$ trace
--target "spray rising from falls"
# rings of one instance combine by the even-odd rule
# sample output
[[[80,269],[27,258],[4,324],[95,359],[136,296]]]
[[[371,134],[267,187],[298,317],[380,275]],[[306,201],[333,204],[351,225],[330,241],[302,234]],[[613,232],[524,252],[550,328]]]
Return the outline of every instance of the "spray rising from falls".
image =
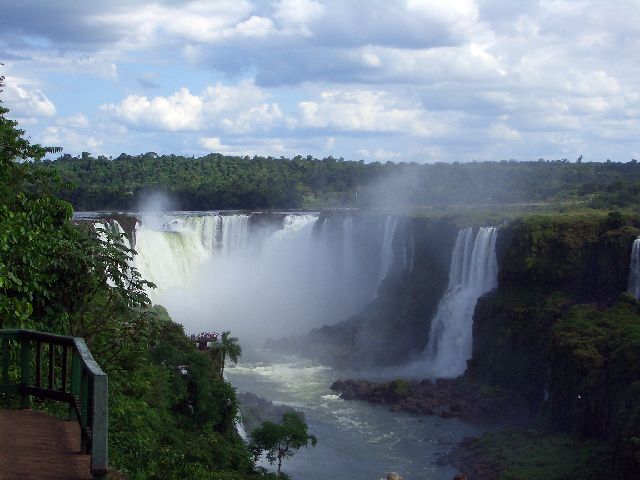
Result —
[[[636,299],[640,299],[640,236],[633,241],[632,251],[630,259],[630,270],[628,282],[628,290]]]
[[[479,297],[497,286],[497,278],[498,268],[495,250],[497,233],[495,228],[480,228],[474,240],[472,228],[466,228],[459,232],[452,256],[448,289],[439,304],[437,313],[432,322],[429,340],[425,353],[426,360],[429,373],[438,377],[455,377],[462,374],[466,369],[466,361],[472,357],[472,326],[474,309]]]
[[[143,277],[155,283],[159,289],[149,292],[153,302],[165,306],[174,320],[183,324],[188,331],[231,330],[240,337],[263,340],[269,336],[277,337],[306,333],[312,328],[341,321],[356,313],[375,296],[380,283],[396,262],[393,246],[398,221],[392,217],[382,218],[339,216],[324,218],[317,214],[184,215],[141,216],[141,225],[136,232],[136,266]]]

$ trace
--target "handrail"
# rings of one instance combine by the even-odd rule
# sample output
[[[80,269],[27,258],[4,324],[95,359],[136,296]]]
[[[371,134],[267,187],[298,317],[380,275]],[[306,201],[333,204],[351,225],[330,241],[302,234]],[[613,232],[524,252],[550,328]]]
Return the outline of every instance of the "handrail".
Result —
[[[106,478],[107,471],[108,417],[108,377],[96,363],[82,338],[58,335],[23,329],[0,329],[0,340],[2,340],[2,382],[0,386],[0,393],[21,395],[21,408],[30,408],[32,396],[66,402],[70,405],[69,420],[77,420],[81,428],[81,453],[91,455],[91,465],[90,472],[95,480],[102,480]],[[19,363],[19,383],[9,383],[10,348],[12,343],[20,344]],[[45,388],[42,383],[42,344],[48,344],[48,384]],[[71,352],[71,366],[68,361],[69,351]],[[31,366],[35,366],[35,375],[32,374]],[[35,342],[35,350],[31,347]]]

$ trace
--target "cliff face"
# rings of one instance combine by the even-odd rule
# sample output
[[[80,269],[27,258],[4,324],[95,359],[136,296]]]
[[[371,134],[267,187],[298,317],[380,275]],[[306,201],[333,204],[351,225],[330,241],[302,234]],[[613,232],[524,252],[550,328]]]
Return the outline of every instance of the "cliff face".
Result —
[[[486,383],[511,388],[523,394],[549,427],[573,431],[583,437],[607,439],[616,445],[616,467],[621,473],[637,469],[640,463],[640,305],[626,290],[629,272],[629,260],[633,242],[639,232],[636,219],[629,221],[614,213],[607,215],[598,214],[588,218],[533,217],[508,226],[501,231],[499,285],[496,291],[480,299],[475,310],[473,329],[474,348],[465,376]]]
[[[627,286],[630,254],[633,242],[639,231],[617,215],[598,215],[590,217],[534,217],[514,223],[502,229],[498,248],[500,257],[499,284],[497,291],[480,299],[476,307],[473,326],[473,356],[466,374],[491,384],[497,384],[521,391],[534,406],[543,399],[548,367],[549,336],[553,325],[561,320],[573,305],[586,304],[595,309],[603,309],[611,306]]]

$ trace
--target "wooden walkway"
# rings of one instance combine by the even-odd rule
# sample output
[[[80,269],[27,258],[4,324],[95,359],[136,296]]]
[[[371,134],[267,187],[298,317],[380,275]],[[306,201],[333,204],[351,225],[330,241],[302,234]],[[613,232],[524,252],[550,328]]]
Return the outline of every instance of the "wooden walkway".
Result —
[[[60,420],[43,412],[28,410],[14,410],[0,409],[0,480],[88,480],[92,478],[90,474],[90,455],[80,455],[80,429],[77,422]]]

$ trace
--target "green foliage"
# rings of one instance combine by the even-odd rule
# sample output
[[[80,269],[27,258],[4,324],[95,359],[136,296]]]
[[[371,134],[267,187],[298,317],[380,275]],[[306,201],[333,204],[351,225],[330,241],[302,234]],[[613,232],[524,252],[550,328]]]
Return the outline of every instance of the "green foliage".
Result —
[[[73,210],[70,204],[60,200],[51,194],[63,184],[52,169],[44,169],[41,160],[43,155],[60,150],[31,144],[23,137],[24,131],[16,129],[17,123],[6,118],[7,109],[0,108],[0,262],[0,324],[3,328],[20,327],[84,337],[96,355],[103,360],[103,367],[109,363],[109,358],[101,356],[108,351],[112,356],[118,352],[128,337],[136,334],[137,324],[144,319],[140,309],[150,304],[144,289],[154,285],[141,279],[139,273],[130,266],[132,255],[136,252],[124,247],[120,234],[88,225],[74,225],[70,223]]]
[[[636,383],[640,377],[640,306],[626,290],[631,246],[638,233],[637,215],[612,212],[585,216],[580,214],[530,217],[502,230],[502,254],[497,293],[478,300],[473,326],[474,350],[465,377],[518,390],[528,398],[534,413],[541,408],[538,420],[545,425],[571,433],[583,439],[590,438],[605,442],[612,448],[611,469],[618,475],[629,475],[640,467],[640,405]],[[523,475],[505,478],[543,478]],[[546,389],[548,400],[543,401]]]
[[[499,472],[497,476],[498,480],[570,480],[576,478],[588,480],[603,480],[612,478],[611,459],[611,451],[609,447],[594,440],[584,441],[578,440],[565,433],[553,434],[544,433],[530,428],[525,430],[521,429],[506,429],[496,433],[485,433],[476,440],[472,447],[474,456],[482,459],[483,463],[493,465],[493,470]]]
[[[503,231],[503,238],[507,238],[508,245],[502,260],[499,279],[503,289],[515,290],[525,288],[531,291],[548,293],[560,288],[574,298],[589,301],[594,300],[612,303],[622,290],[626,289],[626,272],[631,245],[639,233],[637,216],[628,219],[618,212],[602,213],[589,214],[533,216],[507,226]]]
[[[152,192],[161,192],[172,198],[176,205],[185,210],[248,209],[405,206],[434,206],[444,212],[452,205],[556,202],[561,200],[566,210],[573,201],[597,208],[628,207],[639,204],[640,166],[634,161],[626,163],[608,162],[569,163],[565,161],[520,162],[514,161],[458,163],[448,164],[365,163],[328,157],[321,160],[298,156],[292,159],[267,157],[235,157],[212,153],[198,159],[171,155],[159,156],[151,152],[135,156],[123,154],[111,161],[105,157],[94,158],[87,154],[77,157],[65,155],[46,165],[59,169],[65,180],[80,185],[75,191],[60,193],[79,210],[133,209]]]
[[[640,466],[640,447],[635,440],[640,434],[640,424],[637,417],[640,412],[640,400],[637,383],[640,376],[640,304],[626,291],[610,309],[599,311],[588,305],[575,306],[553,329],[548,361],[553,365],[549,378],[550,397],[546,409],[554,424],[583,436],[612,439],[618,447],[617,451],[616,464],[619,469],[626,472],[636,471]]]
[[[236,478],[254,478],[253,461],[244,441],[236,434],[235,423],[239,410],[234,388],[215,374],[216,366],[207,354],[196,349],[194,342],[187,339],[181,326],[170,321],[162,307],[154,307],[154,318],[141,333],[139,342],[127,350],[130,356],[120,355],[116,361],[119,367],[114,370],[110,378],[110,463],[133,479]],[[236,477],[234,471],[244,477]]]
[[[298,450],[303,447],[307,447],[308,443],[311,443],[312,447],[316,445],[317,441],[316,437],[307,433],[308,427],[298,414],[288,412],[283,415],[282,423],[278,424],[268,421],[263,422],[260,426],[251,432],[250,437],[249,449],[256,461],[264,452],[268,461],[272,464],[277,460],[278,462],[278,477],[281,477],[281,470],[282,460],[290,457]]]

